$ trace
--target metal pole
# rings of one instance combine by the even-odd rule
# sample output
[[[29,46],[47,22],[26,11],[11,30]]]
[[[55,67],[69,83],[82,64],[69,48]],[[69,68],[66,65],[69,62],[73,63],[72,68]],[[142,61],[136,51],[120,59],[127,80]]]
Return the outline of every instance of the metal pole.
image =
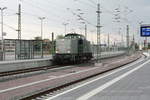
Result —
[[[123,32],[121,38],[122,36],[122,48],[124,48],[124,37]]]
[[[43,19],[44,21],[45,17],[39,17],[39,18],[41,22],[41,58],[43,58]]]
[[[52,56],[54,53],[54,33],[52,31]]]
[[[145,45],[144,49],[145,47],[145,51],[148,51],[148,44],[147,37],[145,37]]]
[[[2,43],[1,47],[2,51],[2,60],[5,60],[4,55],[5,57],[4,52],[4,40],[3,35],[4,37],[3,30],[3,10],[7,9],[7,7],[3,7],[5,8],[0,8],[1,12],[1,33]]]
[[[41,58],[43,58],[43,41],[42,43],[43,35],[43,20],[41,20]]]
[[[41,20],[41,41],[43,38],[43,20]]]
[[[133,33],[133,53],[135,50],[135,35]]]
[[[67,25],[70,23],[63,23],[63,24],[65,27],[65,36],[67,33]]]
[[[129,55],[129,25],[127,25],[127,55]]]
[[[138,22],[139,26],[138,27],[138,33],[140,36],[140,29],[143,23],[143,21]],[[142,43],[140,39],[138,42],[139,45],[142,45]]]
[[[118,48],[122,47],[121,46],[120,43],[121,45],[122,39],[119,39],[118,44]],[[121,28],[119,27],[118,35],[121,36]]]
[[[1,39],[2,37],[1,43],[2,55],[2,60],[4,60],[4,47],[3,34],[3,10],[1,10]]]
[[[110,37],[108,33],[108,51],[110,51]]]
[[[18,40],[21,40],[21,4],[19,4],[18,13],[17,12],[18,16],[18,31],[17,29],[18,33]]]
[[[66,24],[65,26],[65,36],[66,34]]]
[[[85,37],[87,40],[87,25],[85,23]]]
[[[21,4],[19,4],[18,9],[18,14],[17,12],[18,18],[18,31],[17,29],[18,33],[18,41],[20,44],[19,49],[20,47],[19,58],[20,60],[21,58],[22,50],[21,46],[22,48],[21,44],[22,46],[21,42],[22,44],[21,39]]]
[[[96,10],[97,14],[97,63],[99,59],[99,57],[101,57],[101,41],[100,28],[101,28],[100,23],[100,12],[101,14],[100,8],[100,4],[98,2],[98,6],[97,4],[98,8],[97,12]]]

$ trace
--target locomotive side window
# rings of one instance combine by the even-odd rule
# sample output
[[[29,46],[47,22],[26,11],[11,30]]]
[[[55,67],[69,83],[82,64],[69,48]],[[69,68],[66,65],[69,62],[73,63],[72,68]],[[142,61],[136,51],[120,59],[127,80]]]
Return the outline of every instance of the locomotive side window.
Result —
[[[81,39],[80,38],[78,42],[80,45],[83,44],[83,40]]]
[[[79,54],[83,53],[83,39],[79,39],[78,42],[78,52]]]

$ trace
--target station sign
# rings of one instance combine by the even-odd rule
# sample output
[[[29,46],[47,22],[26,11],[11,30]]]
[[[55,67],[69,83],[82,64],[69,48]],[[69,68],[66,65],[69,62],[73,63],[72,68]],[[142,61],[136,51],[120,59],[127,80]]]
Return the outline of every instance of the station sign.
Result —
[[[142,25],[140,28],[141,37],[150,37],[150,25]]]

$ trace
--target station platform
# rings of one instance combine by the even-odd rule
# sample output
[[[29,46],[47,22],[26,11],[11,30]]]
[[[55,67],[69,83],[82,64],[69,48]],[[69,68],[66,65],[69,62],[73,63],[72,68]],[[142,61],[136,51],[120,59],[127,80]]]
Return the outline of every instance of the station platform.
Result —
[[[121,66],[122,65],[129,63],[138,59],[139,57],[140,59],[140,55],[139,55],[135,54],[137,55],[127,56],[122,59],[119,59],[114,61],[110,61],[105,65],[104,65],[100,63],[94,64],[94,65],[78,66],[67,69],[55,71],[48,73],[34,76],[12,80],[5,82],[1,82],[0,85],[0,94],[1,100],[16,99],[21,99],[37,93],[40,92],[45,91],[45,90],[54,88],[65,84],[79,80],[96,74],[104,72],[108,70],[110,70]]]

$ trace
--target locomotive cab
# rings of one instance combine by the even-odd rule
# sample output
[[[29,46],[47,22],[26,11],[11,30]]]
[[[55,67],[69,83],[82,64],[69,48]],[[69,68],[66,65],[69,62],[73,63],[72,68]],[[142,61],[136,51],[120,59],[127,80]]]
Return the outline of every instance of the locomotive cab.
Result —
[[[74,62],[72,63],[82,62],[84,60],[90,60],[92,57],[92,53],[90,47],[90,42],[86,40],[84,36],[79,34],[74,33],[70,33],[70,34],[65,35],[64,39],[57,39],[56,42],[56,54],[53,56],[54,62],[59,63]]]

